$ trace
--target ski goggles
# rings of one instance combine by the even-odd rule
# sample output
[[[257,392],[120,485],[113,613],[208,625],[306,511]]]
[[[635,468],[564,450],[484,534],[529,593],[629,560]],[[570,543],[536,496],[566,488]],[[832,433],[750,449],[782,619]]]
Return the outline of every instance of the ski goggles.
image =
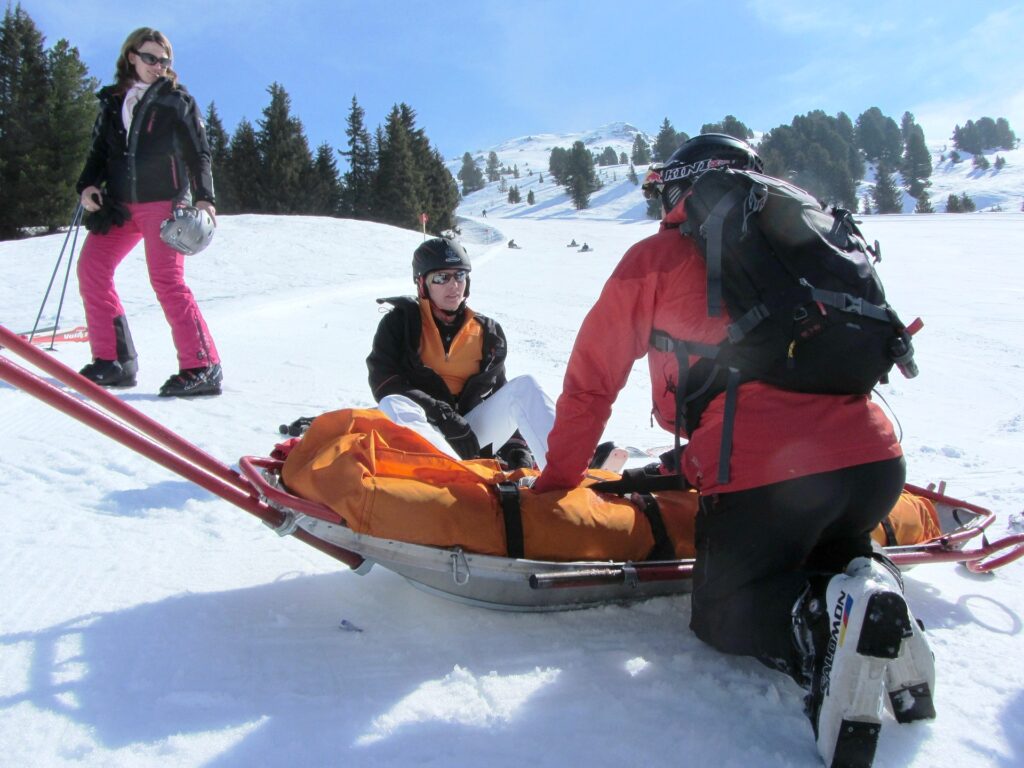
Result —
[[[161,67],[168,68],[172,65],[172,59],[168,57],[158,57],[150,53],[142,51],[134,51],[135,54],[147,65],[151,66],[159,64]]]
[[[659,163],[651,166],[644,179],[641,188],[644,198],[649,200],[656,197],[660,197],[664,186],[664,184],[661,173],[662,167]]]
[[[430,274],[429,280],[432,284],[439,285],[444,285],[454,279],[458,283],[464,283],[468,275],[468,270],[459,270],[452,272],[435,272]]]

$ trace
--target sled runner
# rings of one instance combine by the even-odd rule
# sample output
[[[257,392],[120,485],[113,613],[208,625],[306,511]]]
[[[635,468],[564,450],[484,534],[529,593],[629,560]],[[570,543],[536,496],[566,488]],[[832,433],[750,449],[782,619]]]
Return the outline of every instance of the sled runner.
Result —
[[[320,501],[303,498],[281,484],[285,462],[275,458],[243,457],[237,472],[0,325],[0,345],[81,394],[85,401],[0,355],[0,378],[261,519],[280,535],[291,535],[364,574],[376,563],[400,575],[419,588],[455,600],[490,608],[525,611],[561,610],[613,602],[624,602],[689,591],[693,561],[686,557],[651,559],[581,557],[555,560],[549,557],[511,556],[506,552],[476,553],[461,545],[445,546],[411,542],[357,531],[342,512]],[[946,496],[942,491],[907,485],[910,494],[933,507],[937,534],[913,543],[882,543],[887,553],[901,568],[929,563],[962,562],[973,572],[988,572],[1024,556],[1024,533],[989,542],[983,534],[996,517],[986,508]],[[633,529],[618,527],[613,546],[651,548],[643,533],[655,538],[655,526],[641,513],[635,511]],[[412,499],[431,496],[440,486],[424,481],[431,472],[462,472],[449,464],[439,468],[428,459],[429,470],[404,481],[403,494]],[[536,538],[529,525],[544,515],[524,510],[518,533],[527,549]],[[503,521],[498,537],[505,543],[517,532]],[[410,501],[404,511],[410,520],[423,511]],[[680,520],[666,515],[665,528],[680,528]],[[468,470],[490,480],[494,468]],[[558,535],[540,549],[566,545]],[[620,516],[627,501],[608,501]],[[562,525],[573,523],[579,512],[569,510]],[[595,520],[608,514],[607,507],[595,506]],[[578,488],[605,503],[605,495]],[[366,486],[377,487],[379,479],[369,476]],[[387,452],[374,446],[374,461]],[[895,542],[900,542],[900,532],[894,529]],[[492,510],[501,503],[485,502]]]

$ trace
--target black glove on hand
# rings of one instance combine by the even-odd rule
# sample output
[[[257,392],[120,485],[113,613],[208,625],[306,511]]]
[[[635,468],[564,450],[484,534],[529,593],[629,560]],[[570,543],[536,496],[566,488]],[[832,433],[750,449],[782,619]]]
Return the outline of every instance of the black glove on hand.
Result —
[[[441,413],[436,425],[445,437],[450,446],[454,449],[461,459],[477,458],[480,454],[480,447],[476,436],[465,419],[448,406]]]
[[[120,227],[131,218],[131,213],[125,206],[105,195],[99,210],[87,213],[82,217],[83,224],[89,232],[100,234],[107,234],[112,227]]]

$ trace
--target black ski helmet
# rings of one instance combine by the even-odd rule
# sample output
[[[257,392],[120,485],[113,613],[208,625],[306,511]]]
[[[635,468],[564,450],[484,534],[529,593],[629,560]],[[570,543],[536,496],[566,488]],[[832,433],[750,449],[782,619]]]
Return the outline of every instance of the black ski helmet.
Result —
[[[706,133],[694,137],[683,143],[659,169],[662,202],[666,212],[671,211],[697,176],[710,169],[727,167],[759,172],[763,171],[763,164],[756,152],[747,142],[726,134],[716,133]]]
[[[448,238],[433,238],[425,241],[414,251],[412,265],[414,282],[417,282],[420,297],[426,297],[426,290],[422,279],[431,272],[446,269],[460,269],[470,272],[472,268],[470,259],[464,247],[458,241]],[[467,277],[465,296],[469,296],[469,281]]]

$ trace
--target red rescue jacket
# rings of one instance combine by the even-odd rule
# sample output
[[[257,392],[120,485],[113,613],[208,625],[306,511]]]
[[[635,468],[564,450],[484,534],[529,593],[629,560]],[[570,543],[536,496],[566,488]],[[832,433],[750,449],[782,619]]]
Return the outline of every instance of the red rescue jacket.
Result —
[[[716,344],[724,339],[727,318],[707,316],[705,264],[692,240],[679,233],[678,224],[686,218],[680,203],[663,221],[660,231],[628,249],[580,327],[557,404],[555,425],[549,437],[548,464],[533,488],[544,491],[577,486],[602,435],[616,397],[625,384],[634,361],[646,355],[649,361],[654,417],[670,433],[675,423],[675,387],[679,367],[673,355],[650,348],[650,334],[655,328],[677,338]],[[709,404],[685,448],[683,469],[688,481],[703,494],[744,490],[807,475],[898,457],[903,454],[891,424],[883,411],[866,396],[811,395],[782,390],[757,381],[741,384],[735,421],[728,483],[718,482],[718,464],[722,430],[724,395],[720,395]]]

